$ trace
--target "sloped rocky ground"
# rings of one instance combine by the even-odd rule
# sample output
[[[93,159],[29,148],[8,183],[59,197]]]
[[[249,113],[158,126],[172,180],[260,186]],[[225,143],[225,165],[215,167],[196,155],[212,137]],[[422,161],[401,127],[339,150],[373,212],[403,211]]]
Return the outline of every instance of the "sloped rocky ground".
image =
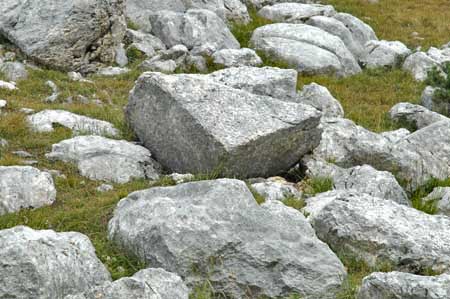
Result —
[[[15,0],[0,3],[0,270],[0,298],[184,298],[342,298],[450,298],[448,270],[450,266],[449,200],[450,174],[450,123],[447,103],[439,97],[444,89],[425,85],[431,69],[437,75],[446,71],[450,55],[446,1],[377,1],[329,0],[320,4],[309,1],[212,0],[208,1],[110,0],[25,3]]]

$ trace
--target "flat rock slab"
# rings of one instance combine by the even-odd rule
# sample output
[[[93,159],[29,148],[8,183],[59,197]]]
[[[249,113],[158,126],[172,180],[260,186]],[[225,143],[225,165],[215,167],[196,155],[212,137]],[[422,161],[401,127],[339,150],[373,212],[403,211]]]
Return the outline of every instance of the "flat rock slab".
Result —
[[[358,299],[374,299],[397,298],[431,299],[439,299],[450,298],[450,275],[444,274],[437,276],[422,276],[399,272],[394,272],[384,273],[376,272],[364,278],[361,288],[358,294]]]
[[[118,183],[125,183],[131,180],[140,178],[159,179],[160,168],[158,164],[153,160],[150,152],[144,147],[122,140],[115,140],[97,136],[79,136],[74,138],[62,141],[52,146],[52,151],[45,156],[52,160],[59,160],[76,164],[79,170],[81,175],[89,178],[93,180],[100,180]]]
[[[95,250],[89,239],[84,235],[74,232],[57,233],[51,230],[36,230],[23,226],[18,226],[13,228],[0,231],[0,269],[0,298],[40,298],[44,299],[63,298],[68,295],[75,294],[94,287],[111,280],[110,274],[95,254]]]
[[[351,53],[340,38],[325,31],[319,28],[304,24],[291,24],[280,23],[266,25],[258,28],[254,31],[251,40],[251,44],[255,49],[263,52],[274,59],[279,60],[286,63],[301,73],[313,75],[314,74],[335,74],[339,76],[346,76],[355,74],[361,72],[361,69],[352,53]]]
[[[450,267],[450,232],[448,228],[450,224],[450,218],[438,215],[429,215],[410,207],[398,204],[392,201],[374,197],[360,193],[355,192],[351,193],[344,193],[330,194],[321,207],[313,209],[309,219],[319,238],[328,244],[336,252],[344,252],[362,259],[371,265],[387,262],[391,263],[395,269],[408,272],[416,273],[429,269],[436,271],[448,271]],[[312,200],[317,206],[320,199]]]
[[[131,93],[126,113],[129,124],[146,147],[150,149],[160,163],[173,172],[184,173],[208,173],[213,171],[243,177],[268,177],[287,170],[292,166],[305,154],[313,149],[319,142],[320,131],[317,127],[320,120],[320,112],[310,106],[283,101],[269,97],[257,95],[218,83],[207,76],[193,75],[166,75],[159,73],[144,73],[137,81]]]
[[[88,134],[109,136],[113,137],[119,135],[119,132],[111,123],[76,114],[63,110],[43,110],[43,111],[27,116],[27,120],[33,130],[40,132],[52,132],[54,124],[60,125],[70,129],[76,134]]]
[[[0,166],[0,215],[8,213],[16,212],[22,209],[31,208],[38,208],[43,206],[50,205],[56,200],[56,189],[52,177],[49,173],[40,171],[41,170],[28,166]]]
[[[314,232],[302,214],[276,201],[271,201],[259,206],[244,182],[236,180],[220,179],[221,180],[186,183],[174,187],[154,188],[133,193],[126,198],[120,201],[109,224],[109,239],[127,252],[136,256],[143,262],[177,273],[191,286],[196,283],[203,282],[206,276],[216,291],[238,299],[247,296],[254,298],[265,295],[271,298],[287,296],[292,293],[319,298],[333,298],[346,275],[343,265],[330,249],[323,243],[317,239]]]
[[[95,70],[97,63],[113,63],[115,59],[115,49],[121,42],[124,36],[126,27],[125,18],[123,11],[123,2],[119,0],[107,0],[103,1],[91,0],[80,1],[70,0],[56,2],[52,0],[32,1],[11,0],[0,3],[0,33],[30,58],[47,66],[59,69],[86,72]]]
[[[274,22],[291,23],[304,23],[308,19],[315,16],[333,16],[336,12],[331,5],[312,4],[294,3],[279,3],[271,6],[266,6],[259,10],[258,15],[264,18]]]

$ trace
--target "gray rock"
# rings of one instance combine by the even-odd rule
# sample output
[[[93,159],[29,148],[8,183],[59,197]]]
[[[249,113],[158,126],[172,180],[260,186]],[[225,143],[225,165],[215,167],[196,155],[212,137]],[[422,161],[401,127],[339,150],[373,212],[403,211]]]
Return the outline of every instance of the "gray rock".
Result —
[[[9,144],[7,140],[0,138],[0,149],[3,148],[5,148],[9,146]]]
[[[20,150],[18,151],[14,151],[11,153],[19,157],[24,158],[32,158],[33,156],[33,155],[26,151]]]
[[[303,24],[288,24],[281,23],[265,25],[254,30],[251,40],[252,47],[269,55],[274,59],[282,61],[294,68],[301,73],[308,74],[326,74],[333,73],[342,76],[352,75],[360,72],[361,70],[356,60],[340,38],[318,28]]]
[[[389,262],[395,269],[414,273],[430,269],[434,271],[447,271],[450,267],[450,233],[447,228],[450,224],[450,219],[445,216],[427,214],[407,206],[398,204],[390,200],[385,200],[357,192],[352,193],[329,195],[326,203],[319,207],[318,198],[309,200],[316,203],[316,207],[310,215],[309,220],[319,238],[328,244],[336,252],[343,252],[364,260],[371,266],[385,262]]]
[[[254,7],[257,9],[259,9],[265,6],[269,5],[273,5],[279,3],[313,3],[316,1],[312,0],[242,0],[242,2],[248,6]]]
[[[0,110],[6,107],[7,105],[7,101],[2,99],[0,99]]]
[[[450,103],[446,100],[442,100],[436,96],[437,91],[439,91],[439,88],[434,87],[430,86],[427,86],[424,90],[422,94],[421,101],[421,105],[422,105],[430,110],[437,112],[446,116],[450,116]]]
[[[365,51],[369,54],[363,59],[363,63],[367,68],[388,67],[401,67],[406,57],[410,55],[411,51],[402,43],[398,41],[385,41],[371,40],[365,44]]]
[[[176,184],[178,184],[193,180],[195,178],[193,174],[183,174],[173,173],[168,176],[168,177],[175,181]]]
[[[129,103],[126,110],[126,116],[131,127],[146,147],[150,149],[160,163],[171,171],[183,173],[208,173],[216,170],[221,173],[245,177],[267,177],[289,169],[298,159],[317,145],[320,132],[317,128],[321,114],[315,109],[306,105],[287,102],[264,96],[257,95],[216,83],[207,76],[197,75],[164,75],[160,73],[144,73],[138,80],[130,95]]]
[[[402,125],[406,125],[407,127],[415,129],[420,129],[430,125],[437,122],[444,120],[450,121],[450,119],[438,113],[431,111],[426,108],[422,106],[409,103],[399,103],[393,106],[389,112],[389,117],[394,121]]]
[[[389,131],[381,133],[381,136],[385,137],[389,142],[393,144],[396,143],[407,136],[411,134],[412,133],[408,130],[404,128],[401,128],[393,131]]]
[[[16,86],[15,82],[8,82],[0,80],[0,89],[14,90],[18,90],[18,88]]]
[[[68,72],[67,74],[70,80],[78,82],[87,83],[93,84],[94,82],[90,80],[84,78],[81,73],[77,72]]]
[[[344,111],[339,101],[334,98],[331,94],[327,88],[315,83],[308,84],[310,85],[305,85],[302,90],[298,95],[299,102],[303,103],[308,104],[321,111],[324,117],[344,117]]]
[[[307,169],[306,173],[310,178],[317,177],[331,178],[333,181],[333,188],[337,190],[353,190],[376,197],[392,200],[400,204],[407,205],[411,205],[405,192],[392,174],[386,171],[379,171],[368,165],[357,166],[346,169],[327,162],[322,160],[309,159],[305,164]]]
[[[302,199],[302,193],[295,188],[294,184],[290,183],[283,179],[279,177],[273,177],[275,178],[270,178],[261,182],[257,182],[250,185],[256,192],[262,196],[267,200],[283,200],[287,198],[291,198]]]
[[[397,298],[431,299],[442,299],[450,297],[450,275],[446,274],[431,277],[415,275],[401,272],[392,272],[386,273],[376,272],[364,278],[358,294],[358,299],[374,299]]]
[[[149,268],[140,271],[133,275],[133,279],[134,278],[144,281],[149,285],[150,285],[153,290],[160,295],[161,299],[188,299],[189,295],[189,291],[182,279],[176,274],[167,271],[161,268]]]
[[[173,60],[169,59],[171,60],[147,60],[140,64],[139,68],[142,70],[147,71],[152,71],[166,73],[174,73],[177,68],[177,63]]]
[[[38,208],[44,206],[53,204],[56,199],[56,189],[54,185],[53,180],[50,174],[28,166],[0,166],[0,215],[16,212],[22,209],[31,208]]]
[[[57,233],[51,230],[35,230],[22,226],[18,226],[0,231],[0,266],[2,270],[0,274],[0,298],[36,298],[49,299],[60,298],[86,290],[111,280],[110,275],[104,266],[96,256],[94,247],[86,236],[75,232]]]
[[[125,74],[131,71],[129,70],[131,69],[119,67],[114,67],[110,66],[108,67],[103,67],[98,69],[97,74],[101,76],[115,76]]]
[[[264,63],[254,50],[246,48],[240,49],[223,49],[218,51],[213,54],[212,58],[214,63],[221,66],[228,67],[251,66],[258,66]]]
[[[430,48],[426,53],[429,57],[436,61],[440,64],[444,64],[445,63],[450,62],[450,48],[444,46],[442,49],[439,49],[434,47],[430,47]]]
[[[106,192],[114,190],[114,187],[112,185],[106,184],[102,184],[95,189],[99,192]]]
[[[264,6],[258,13],[258,15],[266,19],[274,22],[289,23],[303,23],[310,18],[316,16],[333,16],[336,12],[331,5],[312,4],[292,3],[279,3],[271,6]]]
[[[142,178],[156,179],[159,178],[159,166],[151,157],[151,153],[145,148],[123,140],[115,140],[97,136],[81,136],[66,140],[53,145],[51,153],[45,155],[48,159],[74,163],[77,165],[81,175],[89,178],[93,180],[98,180],[109,181],[117,183],[126,183],[133,179]]]
[[[314,232],[301,213],[276,201],[271,201],[259,206],[243,181],[221,179],[221,180],[186,183],[174,187],[154,188],[133,193],[126,198],[120,201],[109,224],[109,239],[130,253],[135,254],[141,261],[178,273],[191,286],[207,277],[215,290],[235,298],[240,298],[246,294],[256,298],[265,295],[271,298],[296,293],[306,297],[333,298],[346,275],[342,264],[330,249],[316,238]]]
[[[54,82],[49,80],[50,81],[46,81],[46,85],[51,89],[52,94],[45,99],[44,101],[48,103],[52,103],[56,101],[58,99],[59,95],[59,90],[57,86]]]
[[[428,56],[423,52],[417,52],[407,57],[403,65],[404,70],[409,72],[413,75],[416,80],[420,81],[424,81],[427,77],[428,72],[435,67],[440,68],[439,62],[433,59]]]
[[[433,202],[435,205],[437,214],[441,214],[445,215],[450,216],[450,187],[435,187],[432,192],[422,199],[423,202]]]
[[[117,136],[119,135],[119,131],[109,122],[99,120],[76,114],[63,110],[43,110],[43,111],[27,116],[27,121],[32,129],[38,132],[51,132],[54,130],[53,125],[56,124],[63,126],[72,130],[76,134],[90,134],[94,135]]]
[[[100,1],[94,0],[76,1],[72,0],[55,2],[53,0],[31,1],[11,0],[3,3],[0,7],[0,35],[4,36],[30,58],[44,65],[58,69],[88,72],[95,70],[98,63],[113,63],[115,59],[115,49],[121,42],[125,33],[125,18],[123,14],[123,0],[108,0]]]
[[[115,62],[121,67],[125,67],[128,63],[128,58],[123,43],[122,43],[116,47],[115,52]]]
[[[166,50],[166,47],[162,41],[158,38],[150,34],[139,31],[136,31],[131,29],[127,29],[126,36],[127,39],[131,45],[131,47],[134,47],[149,57],[155,56],[157,51]]]
[[[7,80],[16,82],[17,81],[25,79],[28,77],[28,72],[23,64],[19,62],[6,62],[2,64],[0,64],[0,72],[4,75]]]
[[[240,49],[239,43],[228,29],[226,25],[217,15],[210,11],[206,10],[200,10],[192,9],[184,13],[165,11],[158,12],[151,16],[152,24],[152,33],[162,41],[168,48],[181,44],[186,46],[189,50],[209,43],[215,45],[217,50],[224,49]]]
[[[369,41],[378,39],[375,33],[371,27],[356,17],[350,14],[346,13],[338,13],[332,16],[341,22],[349,29],[352,34],[354,40],[356,41],[361,45],[365,45]]]
[[[297,101],[297,72],[293,70],[268,67],[259,68],[255,67],[239,67],[237,68],[230,68],[214,72],[208,75],[208,77],[217,82],[234,88],[244,90],[257,95],[268,96],[289,101]]]

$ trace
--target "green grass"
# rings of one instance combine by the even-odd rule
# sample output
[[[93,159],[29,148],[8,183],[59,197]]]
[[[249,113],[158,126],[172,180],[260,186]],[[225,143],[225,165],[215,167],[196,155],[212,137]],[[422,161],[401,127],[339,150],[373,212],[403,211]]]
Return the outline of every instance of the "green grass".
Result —
[[[334,185],[333,179],[329,177],[313,177],[309,178],[306,178],[303,182],[303,189],[306,194],[310,195],[314,195],[316,194],[325,192],[330,191],[333,189]]]
[[[423,198],[432,192],[434,188],[439,187],[450,187],[450,178],[445,180],[431,179],[425,184],[414,191],[411,195],[411,200],[413,207],[428,214],[432,214],[432,215],[437,213],[437,201],[423,201]]]

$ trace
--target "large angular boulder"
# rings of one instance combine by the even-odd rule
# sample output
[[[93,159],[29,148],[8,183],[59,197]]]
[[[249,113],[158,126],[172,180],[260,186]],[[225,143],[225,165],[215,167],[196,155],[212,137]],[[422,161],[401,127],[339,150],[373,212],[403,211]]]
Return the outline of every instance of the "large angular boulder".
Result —
[[[0,298],[40,298],[44,299],[63,298],[68,295],[75,294],[94,287],[111,280],[110,274],[96,256],[94,247],[88,238],[84,235],[74,232],[57,233],[51,230],[36,230],[23,226],[18,226],[13,228],[0,231],[0,269]]]
[[[422,276],[400,272],[392,272],[386,273],[376,272],[364,278],[361,287],[357,296],[358,299],[375,299],[398,298],[431,299],[439,299],[450,298],[450,275],[444,274],[437,276]]]
[[[302,214],[276,201],[271,201],[259,206],[244,182],[236,180],[220,179],[221,180],[186,183],[174,187],[154,188],[133,193],[126,198],[120,201],[109,224],[109,239],[122,248],[147,263],[180,274],[190,286],[207,278],[217,292],[225,294],[234,298],[267,296],[271,298],[284,297],[295,292],[305,297],[324,298],[333,298],[346,275],[343,265],[330,249],[323,243],[317,239],[314,232]]]
[[[79,136],[74,138],[62,141],[52,146],[52,151],[45,155],[48,159],[74,163],[76,164],[82,176],[85,176],[93,180],[100,180],[109,181],[117,183],[126,183],[133,179],[146,178],[155,180],[159,178],[160,170],[160,166],[152,159],[152,155],[146,148],[123,140],[115,140],[97,136]]]
[[[450,233],[447,228],[450,224],[450,219],[445,216],[426,214],[413,208],[387,200],[370,196],[365,194],[355,192],[350,194],[337,194],[334,198],[330,195],[320,207],[318,198],[309,200],[317,205],[312,211],[309,219],[319,238],[328,244],[336,252],[344,252],[364,260],[370,265],[388,262],[396,269],[414,273],[418,273],[428,269],[436,271],[446,271],[450,269]]]
[[[331,117],[331,118],[344,116],[344,111],[342,106],[338,100],[334,98],[327,88],[315,83],[310,83],[312,84],[305,85],[299,93],[297,98],[299,102],[311,105],[312,106],[322,112],[324,117]]]
[[[402,43],[398,41],[385,41],[371,40],[365,44],[365,51],[367,52],[367,56],[363,59],[363,63],[367,68],[388,67],[400,67],[407,56],[411,54],[411,50],[410,50]]]
[[[331,5],[312,4],[292,3],[279,3],[271,6],[266,6],[259,10],[258,15],[264,18],[273,22],[290,23],[302,23],[306,20],[312,17],[317,16],[333,16],[336,12]]]
[[[349,29],[352,34],[354,40],[360,44],[364,46],[368,41],[374,40],[378,40],[378,39],[373,29],[367,24],[358,18],[350,14],[346,13],[338,13],[332,16],[345,25]]]
[[[206,76],[196,75],[166,75],[159,73],[144,73],[137,81],[130,95],[129,103],[126,110],[126,116],[131,127],[146,147],[150,149],[160,163],[171,171],[181,173],[208,173],[215,171],[225,174],[243,177],[267,177],[287,170],[299,160],[303,155],[317,146],[321,131],[317,128],[320,120],[320,112],[310,106],[288,102],[265,96],[261,96],[220,84]]]
[[[291,24],[279,23],[266,25],[258,28],[254,31],[251,39],[251,43],[254,48],[265,53],[273,59],[283,61],[301,73],[308,74],[335,74],[341,76],[352,75],[361,72],[361,69],[352,53],[351,53],[340,38],[321,29],[309,25],[301,24]]]
[[[423,128],[437,122],[444,120],[450,121],[450,119],[438,113],[431,111],[426,108],[422,106],[409,103],[399,103],[393,106],[389,112],[389,117],[394,121],[400,124],[416,130]]]
[[[83,72],[94,71],[98,63],[113,63],[115,59],[115,51],[122,41],[126,27],[122,0],[87,0],[83,1],[69,0],[56,2],[52,0],[32,1],[11,0],[0,3],[0,34],[18,47],[30,58],[44,65],[63,70],[71,70]]]
[[[28,166],[0,166],[0,215],[8,213],[16,212],[22,209],[29,208],[38,208],[43,206],[50,205],[56,200],[56,189],[52,177],[49,173],[40,171],[41,170]]]
[[[184,13],[168,11],[161,11],[156,13],[151,16],[152,24],[152,33],[157,37],[169,48],[180,44],[184,45],[190,50],[200,48],[205,45],[211,45],[215,50],[226,49],[240,49],[240,44],[232,34],[224,22],[215,14],[209,10],[199,9],[191,9]]]

